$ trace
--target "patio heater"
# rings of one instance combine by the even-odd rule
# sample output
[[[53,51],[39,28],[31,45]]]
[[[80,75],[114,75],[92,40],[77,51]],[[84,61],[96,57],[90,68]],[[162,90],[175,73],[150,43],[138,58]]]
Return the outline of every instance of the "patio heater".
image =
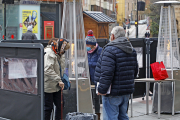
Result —
[[[62,22],[61,37],[65,38],[69,41],[71,46],[69,50],[65,53],[66,63],[66,69],[65,71],[68,75],[71,82],[71,90],[69,91],[64,91],[65,101],[66,101],[65,106],[65,112],[76,112],[93,113],[92,103],[91,92],[90,80],[89,73],[88,59],[87,54],[85,38],[85,34],[83,16],[82,5],[81,0],[64,0],[64,5]],[[77,108],[74,110],[72,109]]]
[[[175,14],[174,6],[172,5],[176,5],[180,4],[180,2],[176,1],[160,1],[155,3],[156,4],[160,4],[161,6],[160,21],[159,28],[158,43],[157,50],[156,61],[159,62],[163,61],[168,73],[170,79],[174,79],[176,80],[175,85],[174,85],[170,83],[163,83],[161,87],[161,112],[171,113],[171,111],[173,115],[175,113],[173,112],[180,111],[180,103],[178,102],[180,99],[180,69],[179,71],[180,66],[180,62],[179,45],[177,31],[176,21]],[[154,96],[153,106],[153,110],[154,112],[157,111],[157,91],[158,87],[156,84],[154,88],[155,89]],[[175,94],[175,99],[173,100],[172,98]],[[174,102],[174,107],[172,106],[173,104]],[[173,87],[173,92],[172,90]]]

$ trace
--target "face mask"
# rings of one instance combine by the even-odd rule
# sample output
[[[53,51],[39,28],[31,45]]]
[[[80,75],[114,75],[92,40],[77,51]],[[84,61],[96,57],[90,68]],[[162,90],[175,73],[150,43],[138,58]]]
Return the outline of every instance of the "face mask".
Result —
[[[90,51],[92,49],[90,47],[86,47],[87,51]]]

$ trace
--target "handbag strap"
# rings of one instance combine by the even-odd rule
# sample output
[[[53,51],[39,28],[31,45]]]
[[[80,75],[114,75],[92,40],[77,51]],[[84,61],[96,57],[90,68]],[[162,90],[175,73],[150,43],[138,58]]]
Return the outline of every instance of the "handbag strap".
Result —
[[[58,60],[58,62],[60,69],[60,76],[62,79],[62,71],[60,62]]]

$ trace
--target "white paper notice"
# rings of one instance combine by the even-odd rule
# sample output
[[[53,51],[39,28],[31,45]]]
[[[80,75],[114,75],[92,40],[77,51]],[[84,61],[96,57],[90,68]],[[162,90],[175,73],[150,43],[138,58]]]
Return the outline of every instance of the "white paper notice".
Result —
[[[143,68],[143,47],[134,47],[134,48],[136,51],[137,55],[137,59],[139,66],[139,68]]]
[[[111,84],[110,86],[106,94],[110,94],[111,90]],[[97,94],[98,94],[98,90],[99,82],[97,82],[96,93]]]
[[[37,77],[37,60],[35,59],[15,59],[9,58],[8,61],[8,66],[9,72],[8,79],[13,79],[24,78],[28,78]]]

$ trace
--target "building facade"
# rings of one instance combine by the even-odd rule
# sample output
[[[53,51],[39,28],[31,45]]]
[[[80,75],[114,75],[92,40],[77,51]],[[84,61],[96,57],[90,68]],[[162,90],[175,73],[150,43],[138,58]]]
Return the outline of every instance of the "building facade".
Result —
[[[136,0],[126,0],[125,3],[125,17],[126,19],[130,19],[132,22],[134,19],[136,14],[135,1]]]
[[[83,8],[84,11],[99,11],[107,15],[115,20],[118,18],[115,16],[119,16],[116,14],[118,13],[117,10],[118,12],[117,4],[117,0],[82,0]],[[110,33],[113,27],[119,25],[118,23],[117,25],[118,21],[114,22],[116,23],[110,23],[109,26],[109,35],[110,37]]]
[[[84,22],[85,34],[87,34],[87,33],[90,29],[93,30],[93,33],[97,40],[98,39],[109,39],[109,24],[114,23],[115,23],[115,20],[110,17],[106,15],[101,12],[97,11],[84,11],[83,14]]]
[[[134,21],[137,19],[137,0],[117,0],[117,23],[118,21],[119,25],[124,25],[122,24],[127,22],[127,20]],[[146,19],[147,17],[146,12],[149,0],[141,0],[144,1],[146,4],[145,11],[138,11],[138,20]]]
[[[100,11],[109,16],[115,19],[115,6],[116,0],[82,0],[83,8],[84,11]]]
[[[176,5],[175,7],[174,5],[175,11],[176,22],[177,28],[177,32],[179,39],[180,37],[180,5]]]
[[[117,14],[116,12],[117,16],[117,22],[121,27],[125,21],[125,1],[127,0],[117,0],[117,4],[116,2],[117,6]]]
[[[122,0],[118,0],[122,2],[118,3],[118,4],[122,4],[123,6],[120,7],[126,6],[123,8],[126,10],[120,10],[122,15],[123,14],[124,14],[124,21],[121,22],[124,22],[128,19],[132,21],[135,21],[137,18],[137,0],[129,0],[125,0],[125,4],[124,6],[123,3],[124,1]],[[147,12],[149,3],[150,5],[150,0],[143,0],[141,1],[145,2],[145,11],[138,11],[138,20],[142,20],[147,18]],[[123,11],[124,13],[122,13]],[[141,0],[138,0],[139,1]]]
[[[28,25],[31,24],[33,27],[33,33],[36,34],[36,35],[39,40],[48,39],[52,38],[53,37],[60,37],[61,31],[62,18],[63,10],[63,4],[64,0],[14,0],[14,4],[7,4],[6,7],[6,40],[13,40],[11,39],[17,40],[21,40],[22,34],[26,33]],[[82,0],[83,8],[84,11],[100,11],[103,13],[116,20],[116,16],[118,12],[118,11],[116,12],[117,7],[116,0]],[[3,40],[4,32],[5,34],[4,23],[4,5],[2,4],[2,0],[0,0],[0,40]],[[109,30],[110,32],[115,25],[114,23],[110,24],[109,25]],[[33,14],[36,16],[34,20],[33,18]],[[119,10],[120,13],[120,8]]]
[[[63,0],[14,0],[14,4],[7,4],[6,7],[6,40],[13,40],[11,39],[17,40],[21,40],[22,33],[23,34],[27,32],[27,28],[30,24],[33,28],[33,32],[37,37],[40,40],[45,39],[49,39],[55,37],[60,37],[62,15],[63,7]],[[2,4],[2,0],[0,0],[0,40],[3,40],[4,34],[4,4]]]

